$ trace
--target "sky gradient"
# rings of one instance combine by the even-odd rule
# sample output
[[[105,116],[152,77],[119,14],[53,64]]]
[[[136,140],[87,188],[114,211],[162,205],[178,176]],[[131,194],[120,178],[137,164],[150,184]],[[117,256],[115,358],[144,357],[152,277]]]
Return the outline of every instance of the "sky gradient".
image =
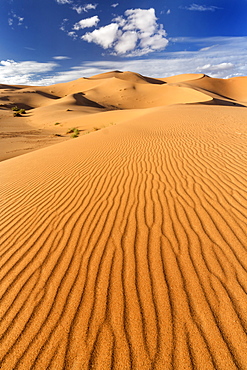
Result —
[[[212,77],[224,78],[247,75],[247,0],[199,0],[195,2],[187,0],[139,1],[108,1],[86,2],[79,0],[1,0],[0,25],[0,83],[11,84],[44,85],[69,81],[77,78],[90,76],[111,70],[128,70],[154,77],[163,77],[183,73],[204,73]]]

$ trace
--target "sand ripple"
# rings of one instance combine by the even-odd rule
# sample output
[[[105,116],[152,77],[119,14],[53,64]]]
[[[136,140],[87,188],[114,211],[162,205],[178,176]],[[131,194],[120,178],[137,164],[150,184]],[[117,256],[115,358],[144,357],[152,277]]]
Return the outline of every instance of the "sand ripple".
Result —
[[[0,309],[0,369],[52,369],[136,369],[141,370],[162,369],[247,369],[247,286],[246,189],[247,142],[245,108],[194,106],[154,108],[141,119],[136,119],[77,139],[0,163],[2,181],[1,186]]]

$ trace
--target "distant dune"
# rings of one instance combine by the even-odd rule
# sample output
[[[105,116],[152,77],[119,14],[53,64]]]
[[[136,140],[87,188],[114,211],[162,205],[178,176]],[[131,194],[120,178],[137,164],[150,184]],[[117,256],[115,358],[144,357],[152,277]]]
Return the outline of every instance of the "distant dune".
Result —
[[[47,369],[148,370],[228,370],[247,369],[247,92],[247,76],[223,80],[192,74],[156,79],[129,72],[114,71],[92,77],[45,87],[0,85],[0,252],[0,370],[39,370]],[[19,110],[20,116],[13,116]]]

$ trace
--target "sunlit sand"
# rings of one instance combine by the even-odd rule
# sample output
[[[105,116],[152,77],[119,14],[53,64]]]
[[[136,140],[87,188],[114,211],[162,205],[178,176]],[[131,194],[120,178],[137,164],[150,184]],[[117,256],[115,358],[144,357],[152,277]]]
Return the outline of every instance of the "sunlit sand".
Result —
[[[247,216],[247,108],[247,77],[222,80],[194,74],[155,79],[128,72],[113,72],[47,87],[0,86],[0,179],[0,282],[0,370],[55,369],[178,370],[182,369],[219,370],[247,369]],[[13,106],[26,110],[20,117],[13,117]],[[78,129],[77,137],[72,139],[70,129]]]

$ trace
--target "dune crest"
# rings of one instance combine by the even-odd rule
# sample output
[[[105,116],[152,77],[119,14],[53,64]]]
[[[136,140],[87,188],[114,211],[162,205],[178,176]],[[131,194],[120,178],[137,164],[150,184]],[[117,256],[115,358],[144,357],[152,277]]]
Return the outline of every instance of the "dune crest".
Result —
[[[22,125],[31,124],[35,116],[49,128],[48,113],[53,114],[74,114],[67,123],[78,122],[83,117],[85,128],[101,124],[105,127],[89,134],[0,162],[0,370],[18,369],[23,370],[57,369],[82,370],[92,369],[177,370],[183,369],[228,370],[246,369],[247,359],[247,241],[246,237],[247,223],[247,143],[246,106],[229,105],[230,94],[224,99],[224,92],[214,89],[213,93],[226,101],[225,105],[208,105],[213,98],[207,92],[206,85],[199,85],[204,78],[182,79],[162,84],[147,81],[139,83],[132,81],[130,72],[122,79],[111,75],[121,73],[114,72],[106,77],[92,77],[93,86],[89,86],[91,79],[67,83],[76,85],[87,84],[87,89],[71,90],[67,96],[61,95],[61,86],[39,88],[46,93],[50,90],[58,97],[48,105],[35,108],[32,117],[17,118]],[[108,95],[115,89],[129,88],[129,105],[134,96],[145,102],[148,88],[152,98],[176,101],[186,98],[186,103],[165,104],[139,108],[120,109],[107,107],[108,102],[116,103],[117,96],[106,102],[104,92],[108,85]],[[67,104],[76,111],[63,111]],[[157,89],[163,93],[155,95]],[[110,119],[117,124],[110,125]]]
[[[204,92],[214,93],[219,96],[223,98],[229,98],[238,101],[247,103],[247,94],[246,89],[247,81],[247,77],[238,77],[227,79],[223,79],[211,78],[208,76],[204,76],[199,79],[195,79],[192,81],[186,81],[186,84],[194,88],[198,88]]]

